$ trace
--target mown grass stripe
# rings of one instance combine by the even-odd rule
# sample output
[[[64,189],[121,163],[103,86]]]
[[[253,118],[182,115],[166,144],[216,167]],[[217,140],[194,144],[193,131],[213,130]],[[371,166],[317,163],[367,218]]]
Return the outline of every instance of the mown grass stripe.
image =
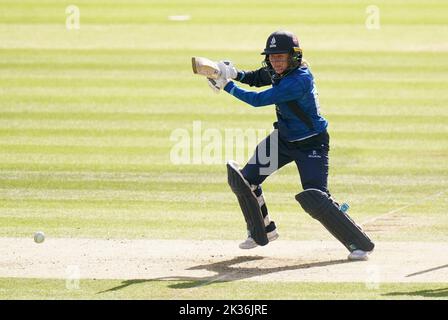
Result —
[[[218,165],[177,165],[170,162],[169,155],[173,142],[168,140],[172,131],[181,128],[192,134],[192,121],[201,121],[202,128],[227,129],[271,129],[275,116],[274,108],[252,108],[228,95],[214,96],[203,79],[191,74],[190,58],[194,55],[232,59],[239,68],[248,70],[260,67],[260,52],[269,33],[278,28],[278,17],[282,15],[285,27],[297,32],[317,82],[323,114],[330,120],[331,145],[329,186],[335,200],[349,202],[351,215],[359,223],[410,204],[447,186],[448,115],[447,74],[448,51],[441,22],[446,4],[432,1],[422,4],[417,1],[380,1],[381,30],[366,30],[365,23],[367,2],[343,1],[336,10],[328,7],[328,1],[319,1],[298,11],[290,9],[300,5],[291,0],[261,6],[253,0],[237,6],[234,0],[211,7],[203,0],[186,3],[178,1],[112,1],[80,1],[82,16],[80,31],[65,30],[63,6],[58,1],[26,1],[21,3],[1,2],[7,9],[0,12],[0,69],[0,205],[1,235],[28,236],[39,227],[53,236],[117,237],[235,239],[245,236],[245,226],[235,199],[226,182],[225,159]],[[281,229],[282,237],[293,239],[319,239],[331,236],[299,207],[293,196],[301,190],[297,169],[293,163],[265,181],[264,192],[272,216]],[[446,240],[448,202],[443,198],[436,203],[429,202],[412,206],[387,221],[382,221],[368,230],[374,239]],[[180,23],[167,21],[168,14],[188,7],[192,20]],[[233,7],[234,15],[212,22],[214,12]],[[252,8],[251,17],[269,16],[261,22],[247,16],[247,8]]]

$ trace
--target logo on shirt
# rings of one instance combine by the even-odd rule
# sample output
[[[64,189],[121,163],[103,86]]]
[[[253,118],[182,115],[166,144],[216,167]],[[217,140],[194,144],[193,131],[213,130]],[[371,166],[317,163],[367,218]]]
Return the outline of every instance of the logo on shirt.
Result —
[[[275,48],[276,46],[276,42],[275,37],[273,37],[270,44],[270,48]]]

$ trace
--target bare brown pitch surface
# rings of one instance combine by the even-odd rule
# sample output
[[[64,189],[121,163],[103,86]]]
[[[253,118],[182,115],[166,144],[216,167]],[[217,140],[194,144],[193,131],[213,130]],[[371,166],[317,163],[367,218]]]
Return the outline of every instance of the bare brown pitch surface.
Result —
[[[43,244],[35,244],[31,238],[0,238],[0,277],[41,278],[55,278],[66,279],[76,266],[81,278],[98,279],[186,279],[210,281],[237,280],[264,281],[339,282],[365,282],[370,283],[393,282],[448,282],[448,244],[440,242],[379,242],[369,261],[359,262],[350,262],[346,260],[348,251],[337,242],[319,241],[286,241],[278,240],[264,247],[260,247],[250,250],[242,250],[238,248],[238,241],[220,241],[162,240],[121,240],[48,238]]]

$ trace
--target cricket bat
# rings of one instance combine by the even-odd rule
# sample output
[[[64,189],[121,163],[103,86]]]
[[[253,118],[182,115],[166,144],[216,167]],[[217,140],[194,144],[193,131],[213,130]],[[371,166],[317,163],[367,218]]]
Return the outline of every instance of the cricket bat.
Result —
[[[208,78],[214,79],[218,79],[220,72],[219,68],[216,62],[212,61],[209,59],[202,57],[192,57],[192,66],[194,74],[197,74],[202,75]]]

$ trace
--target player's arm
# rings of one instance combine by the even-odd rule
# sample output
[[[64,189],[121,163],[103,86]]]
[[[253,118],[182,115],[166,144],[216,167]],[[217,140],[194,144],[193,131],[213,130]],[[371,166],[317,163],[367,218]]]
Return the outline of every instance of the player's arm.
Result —
[[[304,90],[304,85],[300,81],[287,79],[283,79],[283,80],[279,85],[263,91],[261,92],[248,91],[239,87],[232,81],[228,82],[224,88],[224,90],[238,99],[247,103],[252,106],[257,107],[281,103],[297,99],[303,94]]]
[[[248,84],[250,86],[260,87],[272,84],[271,77],[268,71],[264,68],[260,68],[260,69],[253,71],[244,71],[238,70],[237,73],[237,77],[234,79],[242,83]]]

